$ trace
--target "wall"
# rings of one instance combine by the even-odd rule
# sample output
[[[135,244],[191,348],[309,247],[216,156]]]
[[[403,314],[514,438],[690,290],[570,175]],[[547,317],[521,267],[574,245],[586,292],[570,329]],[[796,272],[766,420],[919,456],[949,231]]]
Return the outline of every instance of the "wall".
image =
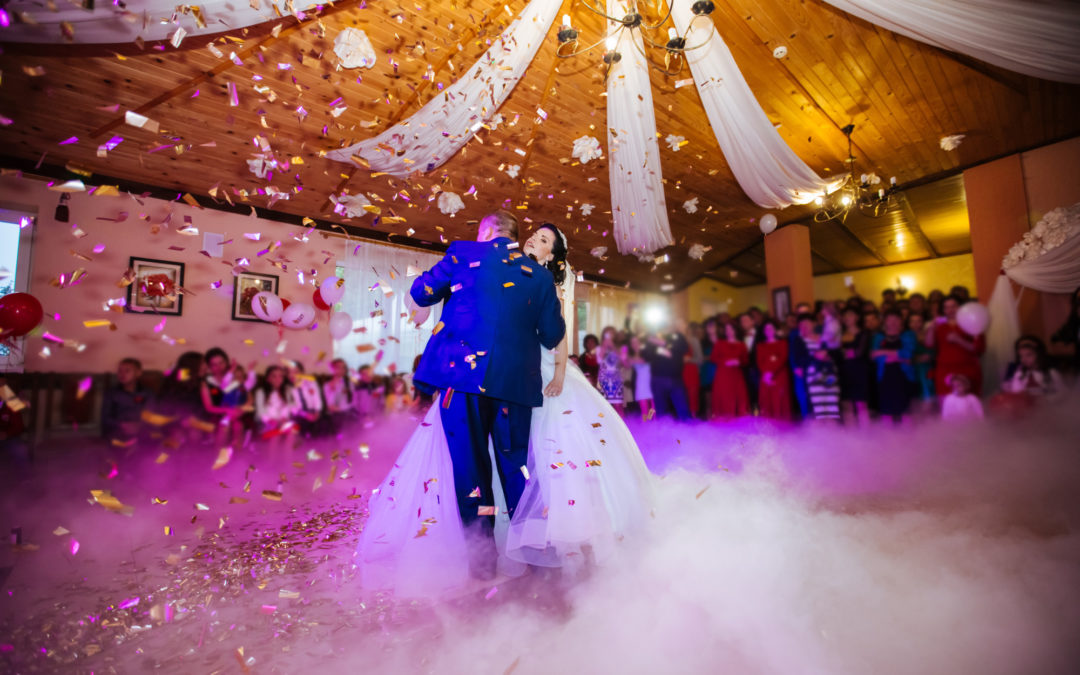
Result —
[[[716,314],[726,312],[734,313],[744,311],[751,306],[757,306],[766,310],[770,303],[767,287],[763,285],[744,287],[734,287],[711,279],[701,279],[682,291],[677,295],[686,295],[685,305],[688,309],[687,320],[699,322]]]
[[[279,342],[278,329],[268,324],[230,320],[234,258],[249,257],[251,272],[278,275],[282,297],[310,302],[313,288],[299,283],[296,270],[303,270],[308,280],[313,269],[322,278],[331,274],[344,249],[341,238],[312,233],[307,242],[295,241],[302,229],[252,217],[194,208],[186,204],[127,195],[94,197],[81,192],[72,194],[68,224],[53,219],[59,196],[39,180],[9,175],[0,177],[0,206],[38,212],[33,234],[29,291],[42,302],[46,315],[42,328],[55,336],[85,344],[84,352],[44,342],[39,333],[26,340],[25,370],[62,372],[111,370],[126,355],[142,359],[145,369],[166,370],[181,352],[220,346],[244,364],[257,363],[259,369],[284,357],[298,359],[315,368],[318,357],[331,353],[331,342],[325,324],[313,331],[287,331]],[[193,293],[184,297],[182,316],[167,317],[162,332],[155,332],[159,316],[108,311],[104,306],[107,300],[125,297],[125,290],[117,285],[129,264],[130,255],[185,263],[185,287]],[[212,259],[200,254],[204,232],[222,233],[231,242],[224,247],[224,258]],[[52,283],[61,274],[69,275],[79,267],[87,272],[80,283],[62,289]],[[200,235],[188,236],[176,232],[184,223],[184,216],[190,216]],[[83,321],[110,319],[117,329],[84,327]],[[256,255],[276,240],[282,246],[270,255]],[[271,259],[287,260],[288,272],[273,267]],[[244,233],[261,233],[261,242],[245,238]],[[111,222],[125,212],[129,215],[121,222]],[[51,355],[42,356],[42,348],[48,344]],[[220,280],[218,290],[210,285]]]
[[[953,285],[964,285],[975,294],[975,278],[972,254],[958,255],[908,263],[876,267],[844,273],[822,275],[814,278],[814,295],[816,299],[832,299],[847,298],[850,294],[844,282],[847,276],[852,277],[855,288],[861,296],[878,301],[883,290],[897,287],[897,277],[903,277],[908,291],[926,294],[935,288],[947,293]]]

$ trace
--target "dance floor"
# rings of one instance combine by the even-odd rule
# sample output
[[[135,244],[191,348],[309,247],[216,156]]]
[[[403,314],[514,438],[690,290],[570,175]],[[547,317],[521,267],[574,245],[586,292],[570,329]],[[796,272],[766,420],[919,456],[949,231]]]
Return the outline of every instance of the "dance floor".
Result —
[[[222,457],[215,447],[186,447],[129,454],[70,441],[43,448],[33,474],[22,482],[9,470],[2,479],[0,525],[16,529],[20,541],[0,551],[0,669],[7,672],[144,673],[484,673],[1067,673],[1080,664],[1080,509],[1079,408],[1074,402],[1022,423],[848,430],[805,427],[780,431],[750,420],[723,425],[631,424],[650,466],[657,474],[654,516],[636,536],[626,538],[612,564],[574,576],[546,573],[480,583],[447,600],[417,602],[367,594],[357,587],[351,557],[365,518],[366,497],[381,480],[415,421],[388,421],[340,442],[270,456],[244,450]]]

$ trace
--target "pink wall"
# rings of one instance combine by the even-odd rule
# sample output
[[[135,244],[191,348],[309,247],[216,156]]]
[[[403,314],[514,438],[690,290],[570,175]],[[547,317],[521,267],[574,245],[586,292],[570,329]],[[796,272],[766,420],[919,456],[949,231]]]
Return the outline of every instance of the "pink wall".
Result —
[[[272,325],[231,320],[232,260],[247,256],[251,272],[278,275],[281,295],[292,300],[310,302],[314,288],[299,282],[295,271],[303,269],[307,280],[314,269],[320,279],[332,275],[343,250],[343,239],[313,232],[306,243],[292,239],[304,229],[253,217],[197,209],[184,203],[145,198],[137,201],[129,195],[93,197],[81,192],[72,194],[69,223],[57,222],[53,217],[59,194],[48,190],[43,181],[10,175],[0,177],[0,206],[36,211],[38,217],[33,239],[29,291],[42,302],[46,315],[42,328],[54,335],[86,344],[82,353],[50,343],[51,357],[39,355],[46,343],[38,333],[26,340],[26,371],[110,371],[125,355],[140,358],[147,369],[164,370],[184,351],[220,346],[245,365],[255,363],[260,370],[282,358],[300,359],[310,369],[326,369],[326,363],[315,363],[321,353],[328,359],[333,347],[323,317],[316,331],[285,331],[283,343]],[[195,294],[184,298],[182,317],[168,317],[162,333],[153,332],[161,317],[108,311],[102,307],[108,299],[125,297],[125,290],[116,286],[133,256],[186,263],[184,286]],[[224,258],[211,259],[201,254],[204,232],[225,234]],[[69,275],[79,267],[88,272],[82,283],[62,289],[49,283],[61,274]],[[84,320],[110,319],[117,329],[83,327]],[[186,215],[200,234],[189,236],[177,233]],[[280,249],[260,258],[256,254],[273,241],[281,241]],[[287,259],[287,273],[269,264],[274,257]],[[121,212],[129,213],[124,223],[110,222],[100,218],[117,218]],[[261,241],[246,240],[244,233],[262,233]],[[87,234],[81,238],[74,236],[75,225]],[[162,338],[163,334],[178,342],[171,345]],[[92,252],[99,243],[105,247],[101,253]],[[220,289],[212,289],[211,283],[221,280]],[[170,212],[173,216],[167,225],[161,225]],[[90,262],[77,257],[75,253],[91,257]]]

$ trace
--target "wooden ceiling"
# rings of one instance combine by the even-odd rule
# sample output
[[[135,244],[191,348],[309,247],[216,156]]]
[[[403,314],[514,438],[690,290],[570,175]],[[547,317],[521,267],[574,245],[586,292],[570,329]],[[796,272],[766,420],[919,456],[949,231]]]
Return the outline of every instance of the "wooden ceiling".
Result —
[[[656,265],[614,252],[606,159],[579,165],[569,159],[574,139],[586,134],[605,140],[604,72],[595,52],[566,61],[555,58],[555,26],[525,76],[500,111],[507,123],[478,135],[463,151],[433,173],[403,179],[380,176],[323,158],[321,152],[371,137],[411,114],[473,64],[527,0],[444,0],[404,4],[342,1],[301,25],[293,18],[215,37],[219,57],[206,48],[212,37],[187,38],[178,50],[167,44],[88,46],[2,44],[0,114],[13,122],[0,128],[5,166],[75,167],[94,172],[87,184],[111,179],[189,193],[205,205],[233,202],[266,208],[268,198],[255,190],[267,186],[247,169],[257,134],[268,139],[279,159],[301,158],[271,183],[292,196],[271,205],[279,213],[349,225],[402,243],[439,242],[473,234],[469,222],[504,204],[533,223],[553,220],[570,236],[572,264],[591,275],[644,288],[681,287],[707,274],[732,284],[761,283],[764,268],[756,220],[765,212],[742,193],[716,143],[694,87],[675,85],[690,76],[688,69],[674,77],[652,72],[657,132],[685,137],[690,142],[677,152],[660,145],[674,245],[666,264]],[[812,225],[815,271],[826,273],[969,250],[965,218],[958,215],[963,183],[955,174],[963,167],[1080,133],[1080,88],[1028,78],[915,42],[844,14],[818,0],[717,0],[713,19],[766,113],[792,148],[821,176],[844,173],[848,146],[840,128],[853,122],[857,170],[921,186],[907,190],[903,208],[877,220]],[[377,51],[378,63],[373,69],[337,70],[332,38],[346,25],[364,29]],[[406,219],[393,224],[334,216],[327,198],[343,189],[375,196],[384,213]],[[563,8],[589,43],[599,37],[603,23],[578,0],[564,0]],[[448,219],[436,207],[432,190],[439,187],[466,195],[466,210]],[[135,110],[161,125],[158,134],[123,124],[124,110]],[[781,223],[805,221],[812,212],[805,206],[779,212]],[[940,136],[965,133],[960,149],[948,153],[939,147]],[[712,248],[701,261],[688,258],[687,249],[696,242]],[[116,135],[125,140],[100,158],[98,147]],[[523,167],[515,180],[498,168],[512,163]],[[681,204],[698,196],[698,213],[687,214]],[[239,105],[230,106],[229,83],[237,88]],[[578,206],[595,204],[591,217],[580,217]],[[780,44],[789,50],[782,60],[771,54]],[[589,252],[602,245],[609,251],[600,259]],[[344,103],[349,108],[335,118],[332,109]]]

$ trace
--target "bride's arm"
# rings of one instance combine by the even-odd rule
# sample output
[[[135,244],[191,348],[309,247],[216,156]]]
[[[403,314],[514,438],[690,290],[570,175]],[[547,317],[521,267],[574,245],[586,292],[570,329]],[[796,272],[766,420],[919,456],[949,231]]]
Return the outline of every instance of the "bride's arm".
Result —
[[[571,326],[567,326],[562,339],[556,347],[554,351],[554,374],[552,379],[545,387],[543,393],[545,397],[555,397],[560,395],[562,391],[568,359],[568,339]],[[557,293],[559,301],[563,301],[561,288],[557,288]]]

